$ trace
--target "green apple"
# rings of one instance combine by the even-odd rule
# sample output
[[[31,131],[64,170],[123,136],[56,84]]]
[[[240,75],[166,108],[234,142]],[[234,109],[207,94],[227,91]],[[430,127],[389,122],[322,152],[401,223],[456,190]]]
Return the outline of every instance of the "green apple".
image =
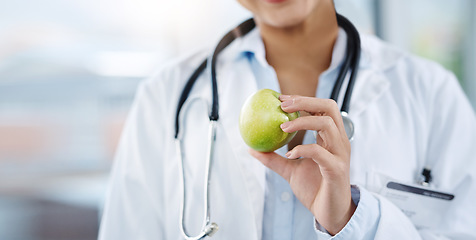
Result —
[[[287,144],[295,136],[296,132],[290,133],[283,132],[280,126],[282,123],[293,120],[299,117],[299,112],[289,113],[284,112],[281,108],[281,102],[279,99],[280,93],[269,89],[262,89],[257,92],[248,98],[241,109],[239,121],[239,127],[241,135],[247,145],[256,150],[262,152],[271,152],[276,150]]]

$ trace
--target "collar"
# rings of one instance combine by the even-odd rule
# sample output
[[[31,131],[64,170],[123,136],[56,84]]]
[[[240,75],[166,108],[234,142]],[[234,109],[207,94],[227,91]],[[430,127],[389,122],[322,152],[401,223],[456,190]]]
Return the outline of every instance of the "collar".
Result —
[[[255,27],[252,31],[242,38],[237,47],[238,52],[237,57],[248,56],[246,57],[254,56],[260,64],[264,67],[269,67],[266,57],[265,47],[259,31],[258,27]],[[341,28],[339,28],[338,36],[334,45],[333,50],[332,56],[331,63],[329,67],[323,74],[334,70],[338,68],[345,56],[346,50],[347,35],[345,31]]]
[[[258,28],[257,25],[255,28],[242,38],[239,44],[238,49],[238,53],[237,57],[248,56],[246,57],[253,56],[254,56],[260,64],[260,65],[265,66],[269,66],[265,57],[266,55],[265,51],[265,47]]]

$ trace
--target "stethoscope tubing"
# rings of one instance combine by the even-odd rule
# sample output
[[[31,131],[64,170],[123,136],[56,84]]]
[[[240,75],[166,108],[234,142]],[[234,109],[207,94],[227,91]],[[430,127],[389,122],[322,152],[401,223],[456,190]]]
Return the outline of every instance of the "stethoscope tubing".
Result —
[[[218,96],[218,89],[216,75],[216,63],[218,55],[222,50],[234,40],[239,37],[243,36],[250,32],[255,26],[255,21],[251,18],[242,23],[224,36],[217,45],[210,61],[211,62],[210,69],[211,76],[212,96],[212,107],[211,111],[209,115],[209,119],[217,121],[219,118],[219,113],[218,109],[219,105]],[[188,80],[180,96],[177,108],[175,119],[175,138],[178,138],[180,126],[179,121],[179,117],[181,110],[191,91],[195,83],[199,76],[206,68],[209,60],[205,59],[193,73]]]
[[[350,64],[350,69],[351,71],[349,81],[346,90],[341,108],[341,112],[346,112],[345,116],[347,117],[349,112],[350,102],[353,91],[360,62],[361,50],[361,44],[359,34],[357,30],[354,26],[348,19],[344,18],[337,17],[338,21],[343,22],[339,24],[349,34],[348,38],[353,40],[347,42],[349,43],[346,45],[350,48],[346,51],[352,55],[348,57],[351,58]],[[335,100],[337,103],[337,96]],[[342,80],[346,77],[343,77],[342,79]]]
[[[179,219],[181,232],[184,238],[188,240],[196,240],[201,239],[206,236],[212,236],[218,229],[218,224],[210,222],[210,204],[209,206],[210,192],[209,190],[210,186],[211,168],[213,160],[213,156],[216,139],[217,121],[213,120],[209,122],[208,141],[208,147],[207,153],[206,164],[207,168],[205,172],[204,193],[204,205],[203,212],[204,219],[202,220],[203,224],[201,232],[196,236],[190,236],[187,232],[184,224],[185,212],[186,197],[185,190],[186,192],[185,180],[184,175],[185,175],[183,163],[183,155],[180,137],[175,139],[177,154],[179,157],[179,174],[181,177],[182,194],[182,198],[180,210],[180,215]]]

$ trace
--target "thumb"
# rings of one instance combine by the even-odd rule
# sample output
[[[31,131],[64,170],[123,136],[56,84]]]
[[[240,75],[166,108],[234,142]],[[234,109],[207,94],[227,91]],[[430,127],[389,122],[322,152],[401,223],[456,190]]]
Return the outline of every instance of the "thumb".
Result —
[[[293,169],[296,162],[283,157],[274,152],[264,153],[266,152],[261,152],[251,149],[250,148],[249,152],[252,156],[259,160],[261,163],[281,176],[289,182],[290,177]]]

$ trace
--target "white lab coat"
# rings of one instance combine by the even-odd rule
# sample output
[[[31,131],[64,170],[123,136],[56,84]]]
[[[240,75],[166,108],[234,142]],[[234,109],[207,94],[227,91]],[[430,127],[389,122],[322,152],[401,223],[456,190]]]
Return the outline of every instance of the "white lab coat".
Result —
[[[379,206],[380,216],[375,239],[476,239],[476,121],[474,113],[453,75],[435,64],[408,54],[385,44],[373,37],[362,36],[362,62],[354,90],[349,113],[355,124],[355,135],[352,144],[351,167],[351,183],[371,192]],[[182,239],[179,226],[179,214],[181,195],[177,153],[174,143],[175,114],[178,100],[186,81],[197,66],[208,55],[208,51],[183,58],[163,68],[157,75],[141,84],[127,122],[118,148],[100,230],[100,240]],[[212,239],[243,239],[252,240],[261,238],[265,187],[265,166],[248,154],[248,148],[242,140],[238,128],[239,111],[246,98],[257,90],[256,80],[246,64],[235,64],[239,39],[220,54],[217,67],[220,107],[215,157],[211,172],[210,194],[211,220],[219,224],[219,230]],[[187,183],[186,225],[190,233],[195,234],[201,229],[203,210],[203,179],[207,145],[208,115],[211,98],[209,71],[205,71],[198,80],[182,111],[181,126],[184,142],[185,175]],[[384,178],[392,178],[404,183],[414,183],[426,163],[432,166],[433,188],[455,194],[454,202],[445,214],[445,220],[435,229],[416,229],[409,220],[396,206],[379,194]]]

